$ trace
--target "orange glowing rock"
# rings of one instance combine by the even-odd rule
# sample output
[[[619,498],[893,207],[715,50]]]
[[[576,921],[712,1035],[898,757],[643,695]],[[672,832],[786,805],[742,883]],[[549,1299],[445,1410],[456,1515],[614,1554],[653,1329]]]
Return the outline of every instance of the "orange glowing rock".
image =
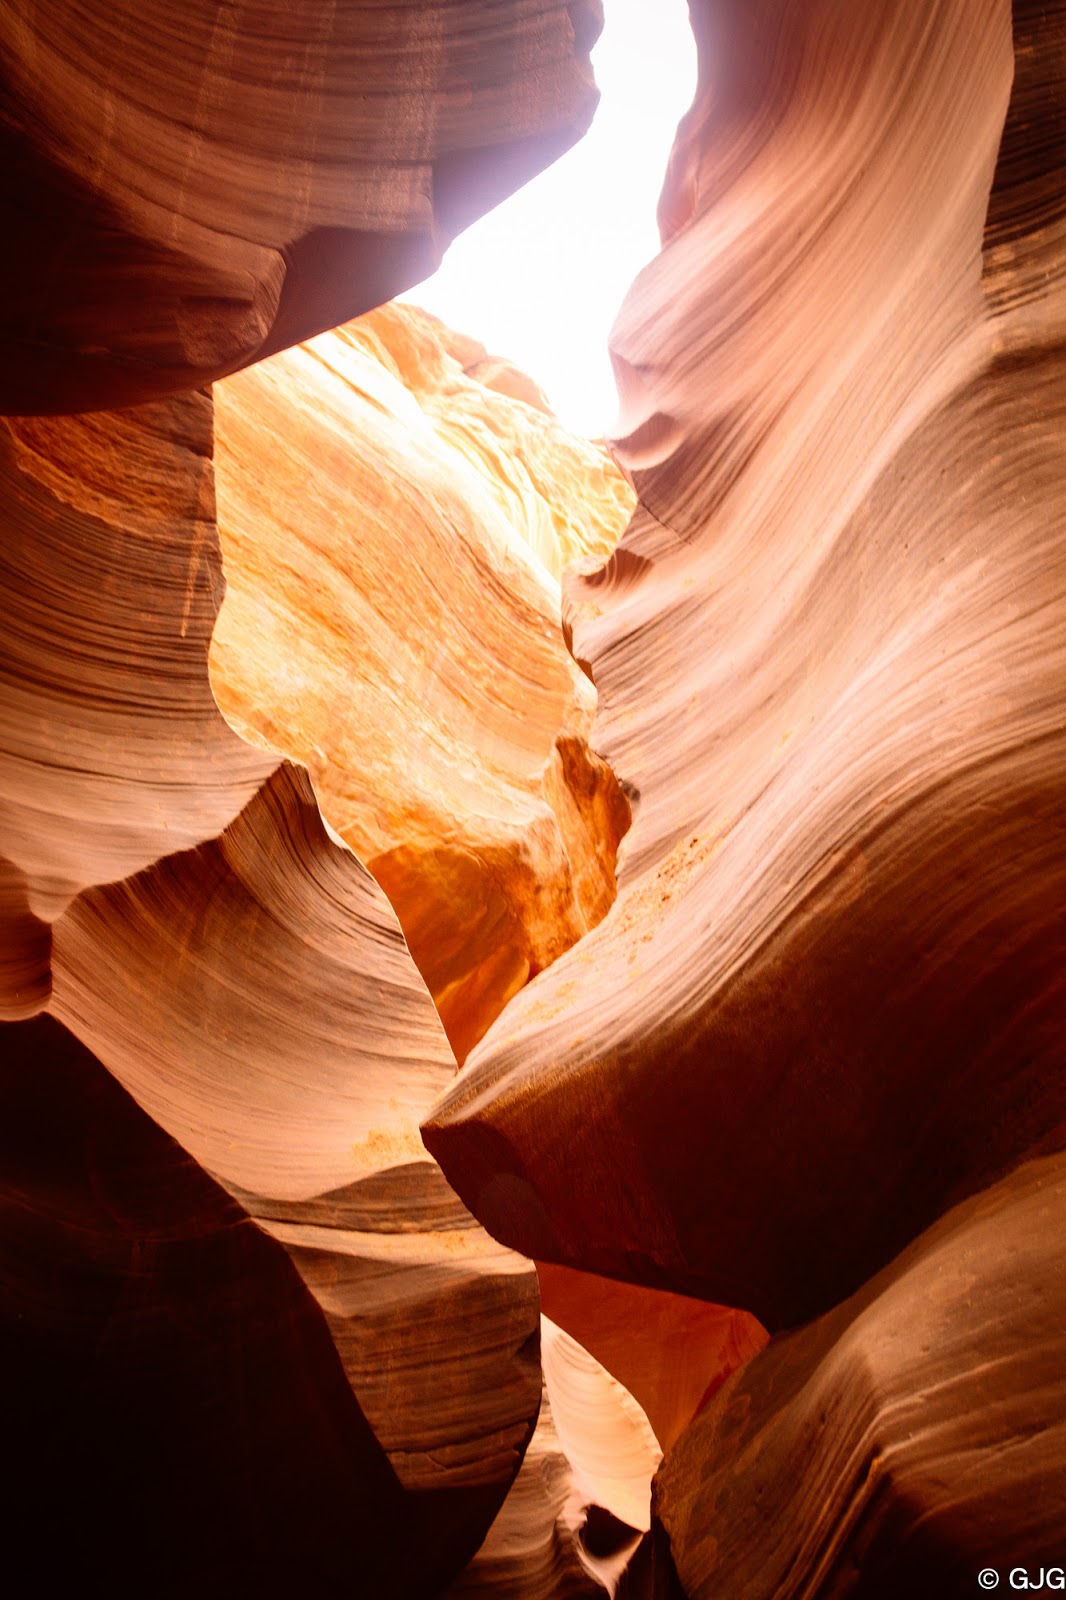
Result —
[[[226,380],[216,389],[216,480],[228,591],[212,645],[212,675],[218,702],[233,727],[248,739],[306,763],[327,820],[369,866],[389,895],[460,1059],[514,992],[600,920],[613,898],[615,855],[629,809],[609,770],[587,746],[596,694],[565,648],[559,621],[559,576],[572,561],[605,559],[632,509],[632,492],[601,446],[570,436],[550,416],[468,377],[449,348],[463,343],[413,307],[391,306]]]
[[[667,187],[668,241],[632,287],[613,334],[625,425],[616,449],[633,474],[639,505],[614,556],[567,587],[575,652],[591,665],[601,700],[591,739],[636,799],[613,908],[590,934],[515,998],[425,1127],[427,1142],[488,1230],[536,1259],[750,1310],[771,1332],[815,1316],[854,1290],[958,1196],[984,1187],[1025,1156],[1066,1140],[1066,987],[1060,955],[1066,935],[1066,529],[1062,439],[1066,415],[1062,16],[1035,5],[1011,9],[1005,0],[889,0],[874,7],[711,0],[693,7],[703,60],[700,95],[681,128]]]
[[[303,345],[297,342],[414,282],[447,237],[573,138],[589,115],[597,0],[230,6],[12,0],[1,6],[0,213],[0,408],[0,471],[5,537],[0,546],[0,1346],[11,1387],[6,1514],[63,1590],[329,1593],[362,1583],[374,1597],[893,1594],[969,1595],[980,1566],[1060,1561],[1064,1543],[1066,736],[1066,365],[1066,12],[1041,0],[690,0],[702,75],[675,145],[660,213],[665,247],[635,283],[612,337],[624,417],[615,456],[560,431],[535,384],[464,336],[397,305]],[[289,349],[207,392],[206,379]]]

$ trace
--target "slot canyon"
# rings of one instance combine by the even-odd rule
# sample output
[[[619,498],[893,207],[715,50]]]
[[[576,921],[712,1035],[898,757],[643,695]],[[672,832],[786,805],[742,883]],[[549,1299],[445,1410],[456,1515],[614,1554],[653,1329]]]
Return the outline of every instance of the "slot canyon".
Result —
[[[628,289],[609,338],[620,412],[609,440],[567,431],[531,372],[406,299],[460,234],[585,138],[598,106],[592,55],[613,0],[0,0],[0,589],[0,1329],[5,1593],[471,1600],[938,1600],[1066,1583],[1066,0],[688,0],[699,82],[678,120],[657,211],[661,248]]]

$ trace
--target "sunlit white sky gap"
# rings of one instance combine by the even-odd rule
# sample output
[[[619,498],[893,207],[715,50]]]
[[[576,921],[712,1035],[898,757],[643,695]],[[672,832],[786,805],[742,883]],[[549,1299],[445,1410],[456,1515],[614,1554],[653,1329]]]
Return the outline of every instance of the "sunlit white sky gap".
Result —
[[[659,250],[655,211],[677,122],[691,103],[696,81],[696,52],[684,0],[605,0],[605,28],[591,58],[602,97],[589,133],[574,149],[453,242],[438,273],[403,296],[522,368],[542,386],[561,420],[574,431],[596,437],[610,432],[618,403],[606,348],[609,329],[633,277]]]

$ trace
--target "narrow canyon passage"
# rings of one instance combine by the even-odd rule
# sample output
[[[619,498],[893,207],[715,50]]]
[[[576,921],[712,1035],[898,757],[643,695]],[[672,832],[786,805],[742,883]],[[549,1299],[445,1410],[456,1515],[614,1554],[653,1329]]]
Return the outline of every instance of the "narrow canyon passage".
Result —
[[[621,409],[608,446],[566,430],[509,349],[412,304],[454,237],[593,130],[598,0],[342,0],[324,7],[200,0],[0,0],[0,277],[0,1317],[6,1569],[50,1592],[542,1600],[841,1600],[1055,1587],[1066,1565],[1066,472],[1066,5],[1024,0],[689,0],[699,82],[682,100],[658,210],[660,248],[635,275],[609,338]],[[637,81],[628,115],[634,187],[641,139]]]
[[[616,849],[630,821],[629,806],[609,768],[587,746],[596,692],[564,647],[559,580],[569,567],[602,568],[633,512],[633,492],[603,447],[563,431],[531,379],[415,308],[392,305],[215,386],[215,461],[219,529],[228,592],[212,640],[212,687],[228,722],[242,737],[307,766],[324,816],[366,864],[389,897],[460,1065],[515,992],[602,919],[614,898]],[[547,1322],[551,1350],[538,1447],[578,1472],[587,1499],[637,1534],[648,1527],[648,1491],[655,1465],[708,1390],[765,1342],[763,1329],[743,1313],[544,1266],[540,1274],[542,1306],[593,1353]],[[588,1512],[570,1490],[570,1536],[575,1539]],[[633,1323],[654,1325],[655,1335],[634,1340]],[[648,1421],[608,1373],[651,1411]]]
[[[559,578],[575,561],[597,567],[610,555],[633,509],[633,493],[603,447],[568,434],[552,420],[531,381],[412,307],[390,306],[224,381],[215,393],[215,477],[227,594],[212,642],[212,683],[218,703],[237,733],[307,766],[325,816],[387,891],[460,1063],[516,991],[599,921],[614,898],[616,849],[629,824],[629,805],[609,769],[588,747],[596,692],[564,648]]]

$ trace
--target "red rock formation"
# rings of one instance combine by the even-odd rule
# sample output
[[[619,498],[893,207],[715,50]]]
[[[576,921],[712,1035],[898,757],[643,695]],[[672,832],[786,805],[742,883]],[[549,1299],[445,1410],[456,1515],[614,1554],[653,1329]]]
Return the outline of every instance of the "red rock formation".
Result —
[[[389,896],[460,1061],[516,990],[596,924],[614,898],[616,846],[629,821],[628,806],[608,768],[587,747],[596,694],[565,648],[559,625],[559,574],[575,560],[608,556],[632,510],[632,492],[601,448],[567,434],[554,420],[467,377],[448,347],[467,344],[415,309],[391,306],[217,385],[216,458],[220,531],[229,587],[212,646],[212,676],[220,706],[238,733],[307,764],[326,818],[368,865]]]
[[[442,1030],[380,890],[323,825],[305,777],[227,730],[207,683],[207,650],[222,591],[213,505],[211,403],[202,393],[161,400],[370,306],[423,274],[451,234],[574,139],[595,103],[586,56],[600,21],[595,3],[495,8],[343,5],[315,23],[261,3],[233,15],[211,1],[167,12],[54,4],[0,9],[4,57],[0,213],[21,247],[4,255],[0,403],[7,410],[58,412],[151,398],[133,411],[5,425],[1,466],[8,510],[0,796],[0,973],[6,1017],[29,1017],[46,1005],[97,1053],[91,1057],[44,1022],[4,1032],[5,1053],[57,1090],[70,1049],[95,1085],[116,1077],[179,1144],[188,1178],[163,1185],[168,1228],[184,1215],[188,1185],[216,1194],[205,1238],[242,1216],[280,1288],[258,1291],[256,1317],[285,1316],[285,1293],[299,1302],[364,1438],[335,1491],[366,1481],[365,1522],[322,1538],[317,1558],[332,1580],[375,1524],[406,1550],[360,1564],[391,1592],[436,1583],[471,1553],[516,1471],[539,1405],[534,1270],[491,1243],[448,1193],[418,1140],[417,1123],[452,1068]],[[253,1561],[237,1582],[298,1569],[299,1520],[252,1532],[238,1514],[209,1518],[189,1560],[202,1586],[253,1537]],[[131,1266],[112,1251],[108,1282],[133,1291],[148,1224],[133,1216]],[[14,1203],[48,1212],[48,1169],[28,1165]],[[219,1446],[209,1425],[186,1431],[185,1470]],[[217,1288],[210,1242],[188,1266],[210,1304]],[[160,1489],[161,1461],[147,1448],[139,1465],[148,1494]],[[160,1280],[143,1292],[165,1317],[175,1290]],[[142,1552],[157,1562],[165,1518],[146,1527]],[[65,1237],[41,1242],[77,1256],[74,1203]],[[4,1285],[24,1298],[46,1259]],[[110,1393],[116,1368],[104,1365],[85,1381]],[[303,1530],[313,1538],[336,1494]],[[107,1515],[89,1493],[85,1519]]]
[[[290,1301],[342,1399],[294,1390],[293,1406],[312,1407],[306,1426],[280,1408],[262,1470],[279,1450],[308,1460],[308,1494],[334,1473],[320,1510],[275,1517],[246,1497],[227,1515],[225,1477],[263,1442],[231,1411],[190,1421],[168,1410],[155,1448],[138,1423],[115,1425],[113,1446],[79,1492],[91,1538],[67,1557],[71,1578],[93,1571],[116,1509],[142,1526],[125,1576],[159,1567],[172,1521],[191,1502],[202,1533],[188,1543],[188,1568],[210,1589],[232,1568],[237,1587],[273,1573],[332,1583],[373,1537],[404,1548],[360,1563],[382,1592],[424,1592],[450,1576],[473,1552],[517,1471],[540,1404],[534,1268],[491,1243],[449,1193],[423,1150],[416,1125],[454,1068],[444,1034],[381,890],[323,824],[305,776],[229,732],[208,684],[207,652],[222,592],[214,501],[211,400],[191,393],[119,413],[5,422],[1,457],[9,531],[1,573],[5,605],[0,816],[3,1002],[7,1018],[28,1017],[48,1005],[92,1055],[43,1022],[3,1031],[5,1072],[34,1075],[35,1093],[62,1096],[64,1063],[71,1049],[94,1085],[118,1082],[180,1148],[182,1178],[161,1176],[164,1229],[184,1228],[196,1194],[215,1195],[184,1270],[210,1316],[223,1318],[216,1355],[251,1404],[269,1382],[225,1352],[248,1337],[216,1307],[248,1279],[249,1315],[265,1323],[270,1372],[293,1360]],[[34,1302],[33,1333],[51,1354],[28,1367],[18,1438],[32,1434],[34,1410],[50,1406],[50,1362],[72,1360],[69,1432],[102,1425],[137,1333],[136,1305],[164,1320],[180,1314],[172,1277],[138,1283],[137,1263],[155,1235],[136,1209],[115,1243],[98,1244],[110,1225],[81,1217],[75,1193],[56,1228],[21,1238],[21,1213],[50,1215],[52,1166],[30,1160],[9,1192],[17,1226],[2,1288],[15,1320]],[[125,1396],[150,1411],[169,1372],[196,1415],[217,1405],[219,1366],[200,1373],[163,1339],[143,1353],[160,1370]],[[82,1361],[79,1283],[91,1308],[132,1296],[130,1318],[114,1323],[114,1359]],[[229,1258],[212,1241],[238,1218],[255,1244],[233,1281],[216,1281]],[[177,1471],[204,1474],[203,1494],[142,1517],[142,1502],[168,1496]],[[48,404],[81,402],[75,361]],[[362,1520],[338,1514],[338,1500],[364,1492]],[[320,1418],[338,1404],[349,1421],[324,1438]],[[62,1261],[66,1279],[57,1300],[46,1289]],[[293,1463],[276,1468],[282,1499]],[[320,1546],[301,1563],[304,1538]]]
[[[255,789],[276,762],[228,731],[211,699],[205,653],[221,591],[209,461],[172,434],[211,418],[202,396],[118,414],[8,425],[8,506],[13,507],[6,665],[11,693],[3,818],[15,912],[10,942],[35,918],[21,966],[8,963],[11,1015],[46,1004],[142,1108],[182,1147],[182,1161],[220,1196],[211,1229],[227,1226],[226,1193],[275,1245],[276,1271],[295,1283],[348,1395],[387,1493],[389,1523],[403,1542],[444,1516],[451,1528],[436,1554],[413,1561],[417,1588],[449,1577],[474,1550],[517,1471],[539,1407],[538,1304],[534,1267],[492,1244],[443,1185],[419,1142],[418,1120],[452,1075],[451,1052],[383,892],[324,826],[305,774],[284,766]],[[49,1211],[50,1172],[29,1167],[18,1186],[18,1204]],[[287,1526],[260,1534],[251,1561],[295,1560]],[[37,1034],[5,1033],[5,1072],[26,1072]],[[202,1547],[230,1563],[243,1525],[221,1521]],[[190,1293],[214,1294],[210,1247],[189,1265]],[[210,1426],[183,1434],[186,1459],[216,1448]],[[157,1317],[169,1317],[166,1280],[144,1290]],[[320,1558],[331,1572],[352,1536],[339,1530]],[[387,1383],[382,1346],[402,1358],[403,1384]],[[16,1305],[32,1291],[33,1273],[7,1285]],[[150,1452],[142,1464],[148,1493],[158,1490],[157,1464]],[[182,1188],[175,1185],[165,1215],[178,1227]],[[50,1239],[34,1269],[48,1276]],[[49,1045],[39,1075],[50,1083]]]
[[[755,1318],[742,1311],[661,1291],[652,1290],[541,1262],[538,1266],[542,1310],[561,1325],[618,1380],[642,1407],[663,1449],[669,1449],[706,1397],[765,1345],[768,1335]]]
[[[991,1569],[1005,1588],[1012,1571],[1037,1581],[1040,1568],[1061,1570],[1066,1504],[1066,1276],[1061,1267],[1066,1226],[1066,1159],[1060,1156],[1025,1165],[990,1191],[956,1208],[854,1297],[806,1329],[776,1341],[728,1384],[685,1433],[656,1482],[656,1502],[685,1593],[692,1600],[727,1594],[779,1600],[801,1595],[973,1594],[979,1570]]]
[[[372,6],[349,0],[302,15],[275,0],[255,0],[235,10],[217,0],[184,0],[146,8],[132,0],[85,5],[69,0],[5,0],[0,9],[0,232],[20,246],[3,252],[0,274],[0,411],[37,412],[121,405],[196,385],[363,312],[428,275],[451,237],[566,149],[587,128],[596,100],[587,55],[603,21],[598,0],[511,0],[496,6],[403,0]]]
[[[588,1549],[589,1508],[560,1443],[546,1393],[537,1426],[516,1482],[476,1556],[444,1593],[445,1600],[470,1600],[476,1596],[507,1596],[509,1600],[593,1600],[613,1593],[633,1544],[633,1535],[623,1541],[620,1550],[598,1555]]]
[[[766,4],[697,7],[704,61],[702,93],[681,134],[663,211],[673,236],[636,284],[613,335],[629,422],[619,450],[633,470],[640,506],[614,558],[570,588],[575,653],[591,663],[601,699],[592,741],[638,798],[619,864],[620,898],[600,926],[514,1000],[427,1125],[427,1141],[468,1203],[497,1236],[537,1258],[751,1309],[773,1328],[802,1321],[851,1292],[950,1203],[1064,1137],[1066,822],[1063,800],[1066,591],[1061,437],[1066,415],[1056,248],[1063,189],[1036,117],[1062,114],[1060,18],[1047,12],[1014,88],[1007,143],[996,165],[1013,80],[1009,7],[997,0],[851,8]]]
[[[166,1230],[189,1228],[187,1186],[216,1195],[187,1269],[220,1327],[217,1359],[244,1385],[264,1382],[225,1348],[247,1336],[217,1308],[214,1236],[238,1218],[259,1242],[238,1275],[267,1331],[292,1299],[345,1399],[348,1466],[323,1489],[337,1446],[314,1432],[325,1402],[312,1396],[308,1438],[221,1438],[240,1424],[224,1407],[211,1419],[220,1376],[152,1337],[143,1350],[152,1375],[121,1390],[137,1320],[113,1323],[114,1359],[77,1364],[80,1200],[71,1198],[59,1232],[32,1233],[37,1255],[4,1271],[4,1295],[12,1308],[41,1297],[58,1253],[69,1278],[58,1303],[40,1305],[28,1332],[82,1374],[69,1398],[72,1430],[100,1426],[101,1406],[121,1412],[83,1508],[94,1533],[68,1559],[70,1582],[100,1565],[110,1496],[137,1517],[141,1494],[173,1500],[130,1547],[127,1576],[154,1568],[183,1505],[203,1529],[186,1553],[201,1582],[301,1571],[301,1539],[320,1540],[304,1577],[330,1583],[371,1539],[406,1551],[362,1563],[381,1592],[428,1593],[472,1555],[519,1466],[540,1405],[535,1271],[484,1236],[426,1158],[417,1124],[454,1069],[439,1023],[380,889],[323,824],[306,776],[227,730],[209,689],[206,658],[223,592],[215,517],[210,400],[193,394],[116,413],[4,423],[9,540],[3,571],[6,613],[2,804],[5,1009],[12,1019],[48,1007],[72,1036],[46,1023],[4,1032],[5,1062],[45,1100],[59,1089],[68,1056],[95,1087],[118,1081],[133,1097],[130,1112],[106,1111],[106,1141],[172,1136],[189,1179],[162,1178]],[[499,491],[528,541],[484,550],[529,592],[529,683],[546,676],[549,713],[517,732],[545,747],[521,778],[554,799],[570,891],[585,909],[613,888],[597,854],[596,784],[567,788],[566,778],[596,765],[581,741],[593,695],[550,628],[555,568],[576,548],[605,549],[627,490],[598,450],[565,443],[552,422],[534,412],[521,462],[526,491]],[[322,1461],[308,1475],[323,1506],[252,1531],[250,1505],[224,1510],[233,1449],[292,1450]],[[84,1309],[126,1293],[166,1321],[178,1291],[167,1276],[137,1286],[137,1253],[154,1248],[150,1226],[136,1210],[115,1241],[84,1246],[109,1264]],[[506,447],[472,411],[463,422],[461,381],[440,431],[465,444],[486,486]],[[195,1420],[161,1409],[160,1444],[171,1456],[165,1470],[126,1407],[160,1410],[158,1386],[170,1376]],[[28,1162],[10,1188],[8,1212],[47,1213],[51,1168]],[[572,1493],[558,1558],[598,1591],[578,1540],[587,1505]],[[558,1506],[519,1495],[519,1543],[536,1547],[554,1524]],[[27,1441],[47,1391],[47,1363],[32,1362],[14,1436]],[[366,1515],[329,1536],[322,1524],[365,1478]],[[562,487],[577,475],[604,488],[586,511],[564,516]],[[168,1489],[178,1472],[197,1473],[202,1488],[190,1503]],[[105,1221],[82,1218],[83,1237],[111,1241]],[[24,1516],[37,1527],[46,1506],[28,1494]],[[276,683],[269,730],[286,725]],[[240,1568],[241,1541],[255,1541],[249,1567]],[[134,1111],[146,1133],[120,1135]],[[284,742],[300,748],[297,718]],[[505,417],[529,410],[501,400]]]
[[[577,1482],[584,1488],[587,1501],[608,1514],[622,1527],[633,1531],[632,1544],[650,1525],[651,1479],[663,1455],[645,1412],[626,1389],[576,1340],[546,1317],[542,1317],[541,1356],[545,1382],[558,1435]]]
[[[83,888],[134,874],[160,857],[214,837],[236,816],[278,762],[232,735],[219,715],[207,677],[207,652],[222,590],[213,494],[211,404],[205,395],[189,394],[127,411],[75,419],[11,419],[0,424],[0,457],[6,529],[0,568],[5,624],[0,644],[0,856],[25,965],[4,963],[4,1015],[26,1015],[46,1003],[50,989],[50,924]]]
[[[1,1407],[7,1456],[2,1517],[12,1572],[33,1570],[49,1592],[68,1593],[94,1579],[104,1593],[318,1593],[360,1582],[367,1593],[416,1597],[433,1591],[471,1552],[496,1497],[486,1486],[441,1496],[407,1491],[359,1405],[322,1311],[288,1254],[146,1114],[82,1044],[49,1017],[5,1027],[0,1093],[0,1348],[8,1378]]]
[[[1066,558],[1062,539],[1064,7],[1027,0],[1007,1],[694,0],[702,84],[676,146],[661,213],[667,244],[630,296],[614,336],[637,511],[616,554],[568,583],[570,638],[601,692],[596,725],[580,676],[541,635],[572,532],[554,513],[576,470],[529,390],[466,341],[391,312],[327,343],[339,365],[315,396],[355,393],[379,466],[359,465],[368,525],[414,492],[399,414],[429,452],[435,512],[461,513],[448,569],[468,611],[488,610],[504,679],[503,568],[518,576],[529,723],[500,718],[464,688],[451,701],[491,732],[492,809],[545,822],[553,843],[508,881],[521,931],[463,909],[444,954],[437,911],[460,878],[430,871],[464,785],[440,763],[445,806],[417,797],[418,848],[404,836],[396,765],[378,818],[355,759],[312,761],[326,724],[278,710],[295,652],[245,665],[257,618],[303,633],[327,564],[278,588],[234,585],[232,616],[261,596],[229,639],[233,733],[213,702],[207,656],[221,597],[207,375],[236,369],[403,286],[448,233],[573,135],[588,110],[589,5],[336,6],[319,23],[255,2],[234,15],[204,0],[172,13],[15,0],[1,6],[0,211],[18,241],[1,268],[0,402],[54,413],[138,399],[135,409],[4,423],[0,754],[0,1346],[10,1373],[3,1434],[18,1468],[4,1511],[59,1584],[158,1593],[316,1592],[361,1582],[375,1595],[473,1594],[801,1594],[971,1593],[978,1568],[1058,1562],[1066,1529],[1062,1363],[1064,733]],[[305,348],[225,389],[236,548],[253,578],[257,519],[314,495],[336,516],[343,476],[321,439],[351,439],[349,397],[268,456],[256,429],[285,417],[269,375],[284,370],[308,411]],[[401,902],[440,1007],[485,1020],[538,965],[531,928],[570,922],[548,968],[511,1001],[455,1085],[445,1032],[381,888],[322,817],[309,776],[280,756],[306,756],[320,793]],[[615,907],[564,954],[609,897],[609,783],[577,780],[588,747],[606,752],[636,806]],[[546,1301],[584,1350],[551,1331],[543,1415],[534,1269],[508,1245],[541,1259]],[[474,544],[471,529],[519,514],[529,543]],[[650,1520],[643,1497],[656,1451],[631,1389],[667,1447]],[[536,449],[484,424],[486,384]],[[504,1243],[485,1234],[421,1151],[418,1120],[462,1197]],[[259,499],[249,461],[292,475]],[[442,571],[440,524],[417,549]],[[325,651],[333,701],[349,660]]]

